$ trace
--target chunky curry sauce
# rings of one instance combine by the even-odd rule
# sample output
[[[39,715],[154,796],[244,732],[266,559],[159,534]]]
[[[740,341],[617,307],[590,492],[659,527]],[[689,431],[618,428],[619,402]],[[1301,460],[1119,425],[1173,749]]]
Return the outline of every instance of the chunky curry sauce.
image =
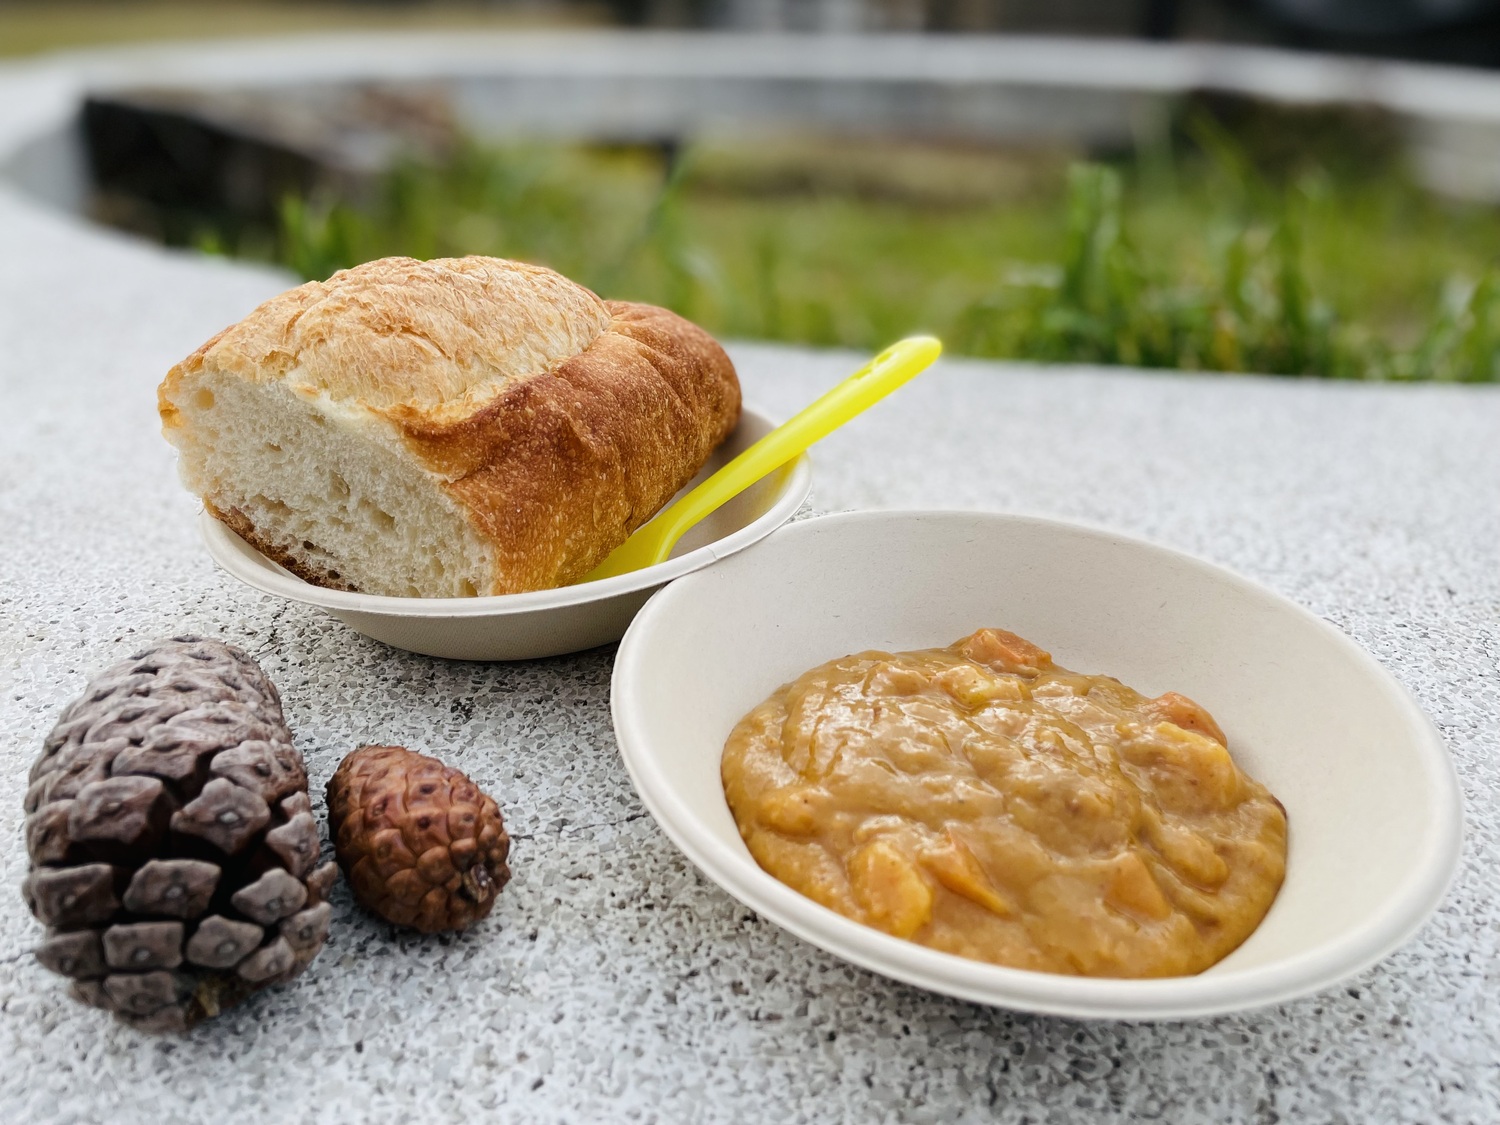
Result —
[[[1109,977],[1154,977],[1197,973],[1232,952],[1259,924],[1278,892],[1285,869],[1287,824],[1281,803],[1234,764],[1217,724],[1203,708],[1175,692],[1149,699],[1111,678],[1078,674],[1054,665],[1049,654],[1011,633],[985,628],[947,648],[897,654],[865,652],[815,667],[742,718],[724,748],[722,776],[729,805],[755,861],[776,878],[831,909],[888,933],[966,957],[1025,969]]]

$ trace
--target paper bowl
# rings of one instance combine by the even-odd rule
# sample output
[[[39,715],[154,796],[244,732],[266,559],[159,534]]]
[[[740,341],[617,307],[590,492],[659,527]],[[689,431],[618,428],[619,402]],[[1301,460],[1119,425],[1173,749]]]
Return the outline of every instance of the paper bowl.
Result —
[[[663,584],[740,551],[792,518],[811,490],[811,465],[804,455],[730,501],[690,531],[665,563],[613,578],[561,588],[519,594],[462,598],[413,598],[370,595],[327,589],[308,583],[271,561],[206,512],[200,517],[200,529],[211,556],[228,574],[265,593],[325,610],[355,630],[394,647],[444,658],[487,661],[531,659],[579,651],[619,640],[640,606]],[[736,431],[723,443],[685,492],[773,429],[777,423],[763,413],[746,406]]]
[[[1205,1016],[1275,1003],[1327,987],[1375,963],[1410,938],[1439,903],[1455,869],[1461,844],[1461,803],[1449,756],[1431,724],[1396,680],[1345,635],[1299,606],[1231,572],[1174,551],[1102,530],[1015,516],[969,513],[859,513],[794,523],[743,555],[666,587],[640,612],[624,638],[614,670],[612,707],[619,748],[643,802],[669,837],[708,877],[762,916],[854,964],[936,992],[1013,1009],[1078,1017],[1157,1019]],[[739,836],[720,787],[720,755],[736,720],[782,684],[819,663],[865,649],[901,650],[945,645],[985,625],[1010,629],[1050,650],[1064,667],[1116,676],[1146,694],[1177,690],[1204,704],[1223,726],[1236,759],[1285,803],[1290,829],[1287,880],[1261,926],[1228,958],[1197,976],[1144,980],[1082,978],[998,967],[917,946],[844,918],[787,888],[757,866]]]

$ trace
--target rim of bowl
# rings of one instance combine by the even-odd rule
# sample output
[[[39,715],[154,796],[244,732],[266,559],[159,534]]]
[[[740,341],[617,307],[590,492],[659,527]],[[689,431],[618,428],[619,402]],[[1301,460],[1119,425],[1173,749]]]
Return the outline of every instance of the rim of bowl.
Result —
[[[952,520],[1031,525],[1100,537],[1182,562],[1289,610],[1330,637],[1381,689],[1391,694],[1412,725],[1414,746],[1433,791],[1434,828],[1422,841],[1425,859],[1369,923],[1307,951],[1256,967],[1169,978],[1139,979],[1073,977],[988,964],[917,945],[855,922],[793,891],[727,843],[691,831],[695,816],[650,752],[650,743],[633,708],[640,647],[656,632],[655,621],[676,597],[690,596],[692,583],[661,589],[637,615],[621,642],[612,675],[611,711],[622,759],[642,801],[667,836],[700,870],[739,901],[803,939],[851,963],[911,985],[986,1004],[1066,1017],[1158,1020],[1196,1018],[1266,1006],[1319,991],[1370,967],[1412,938],[1442,902],[1457,873],[1463,838],[1463,807],[1456,771],[1439,733],[1406,688],[1370,654],[1339,629],[1288,598],[1229,569],[1187,553],[1097,525],[1018,514],[943,510],[846,512],[819,517],[777,532],[779,536],[816,534],[832,523]]]
[[[811,461],[805,452],[779,471],[783,477],[780,491],[772,505],[756,519],[720,539],[654,566],[596,581],[515,594],[441,598],[417,598],[367,594],[323,588],[308,582],[280,567],[204,510],[199,517],[199,531],[214,562],[231,576],[261,592],[334,611],[414,617],[462,617],[493,616],[536,611],[599,601],[666,583],[743,550],[790,520],[811,493]],[[741,412],[773,427],[778,424],[766,412],[745,405]]]

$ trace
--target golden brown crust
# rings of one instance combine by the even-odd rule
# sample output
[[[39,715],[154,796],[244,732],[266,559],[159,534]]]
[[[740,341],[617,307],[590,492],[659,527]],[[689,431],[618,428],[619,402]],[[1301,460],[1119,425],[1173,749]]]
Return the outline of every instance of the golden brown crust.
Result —
[[[586,574],[688,482],[739,421],[740,391],[732,362],[708,333],[666,309],[611,301],[612,325],[585,351],[543,376],[516,382],[481,411],[461,421],[437,425],[408,418],[400,423],[409,445],[426,466],[452,479],[446,491],[469,511],[476,528],[497,550],[496,594],[566,585]]]
[[[309,282],[272,298],[198,350],[168,376],[168,382],[206,366],[258,383],[285,381],[298,393],[380,410],[400,408],[427,413],[437,419],[460,417],[483,405],[511,381],[545,371],[587,347],[609,323],[609,312],[596,294],[547,268],[485,256],[423,261],[400,257],[382,259],[337,272],[325,282]]]

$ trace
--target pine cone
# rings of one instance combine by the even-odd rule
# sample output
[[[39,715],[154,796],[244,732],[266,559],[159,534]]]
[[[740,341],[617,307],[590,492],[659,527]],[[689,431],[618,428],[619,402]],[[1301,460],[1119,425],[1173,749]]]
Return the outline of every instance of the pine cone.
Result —
[[[462,929],[487,915],[510,875],[506,862],[510,843],[498,806],[465,775],[435,759],[400,747],[367,745],[347,755],[327,785],[327,803],[337,858],[358,901],[386,920],[427,932]]]
[[[31,771],[25,803],[27,845],[32,867],[22,891],[34,915],[50,928],[35,955],[45,967],[73,979],[72,996],[145,1031],[181,1030],[266,986],[290,980],[312,960],[326,939],[332,909],[325,900],[338,871],[332,862],[318,867],[321,840],[310,807],[304,764],[284,720],[278,692],[256,663],[241,650],[214,640],[180,637],[153,645],[99,674],[63,713]]]

